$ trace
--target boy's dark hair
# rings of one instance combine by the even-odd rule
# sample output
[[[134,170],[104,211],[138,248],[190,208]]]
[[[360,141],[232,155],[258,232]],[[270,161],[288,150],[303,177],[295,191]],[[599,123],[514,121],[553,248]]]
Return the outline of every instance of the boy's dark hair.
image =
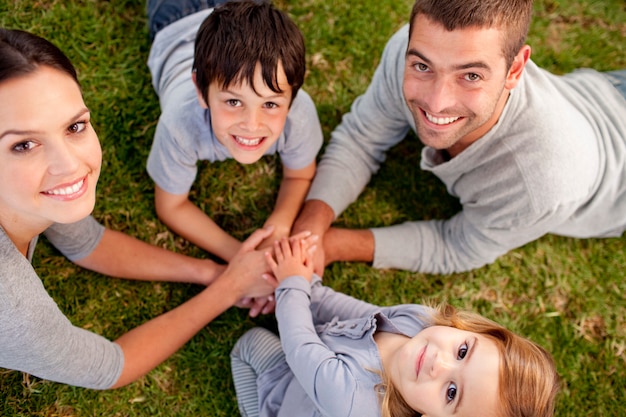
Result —
[[[196,36],[193,69],[196,74],[196,84],[204,99],[208,103],[208,87],[214,80],[224,87],[245,81],[254,89],[253,81],[256,65],[260,63],[262,76],[266,85],[275,93],[283,93],[278,86],[277,75],[278,63],[282,64],[287,79],[292,89],[291,101],[295,98],[297,92],[304,82],[305,68],[305,49],[303,36],[298,28],[286,13],[279,10],[267,1],[229,1],[216,7],[201,25]]]

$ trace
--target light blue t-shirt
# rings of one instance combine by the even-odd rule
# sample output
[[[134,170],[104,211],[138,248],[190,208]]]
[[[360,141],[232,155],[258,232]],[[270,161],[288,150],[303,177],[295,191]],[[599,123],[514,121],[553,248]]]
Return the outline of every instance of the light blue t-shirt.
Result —
[[[221,161],[232,158],[228,151],[216,138],[211,125],[210,110],[202,108],[198,101],[195,86],[191,78],[195,37],[200,25],[213,9],[208,9],[188,16],[169,25],[157,33],[151,49],[148,64],[152,75],[153,85],[159,97],[162,113],[159,119],[147,164],[148,173],[156,184],[170,194],[185,194],[189,191],[197,174],[197,162],[205,160],[211,162]],[[314,162],[323,142],[323,136],[315,105],[307,93],[300,90],[292,103],[283,131],[276,142],[266,151],[266,155],[279,154],[283,165],[290,169],[302,169]]]

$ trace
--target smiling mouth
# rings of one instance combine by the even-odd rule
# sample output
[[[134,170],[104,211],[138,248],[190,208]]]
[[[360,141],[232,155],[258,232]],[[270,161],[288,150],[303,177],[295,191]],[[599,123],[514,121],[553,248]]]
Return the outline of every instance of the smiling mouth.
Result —
[[[426,115],[427,120],[434,124],[444,126],[442,125],[447,125],[456,122],[461,117],[436,117],[424,111],[425,117]]]
[[[420,372],[423,365],[426,352],[428,346],[424,346],[424,347],[419,354],[417,358],[416,369],[416,380],[419,376]]]
[[[44,191],[43,194],[59,196],[66,196],[74,194],[78,192],[83,186],[85,182],[84,178],[70,186],[62,187],[57,188],[52,190]]]
[[[255,138],[246,138],[239,136],[233,136],[235,141],[239,144],[243,146],[250,147],[254,147],[259,145],[264,139],[263,137]]]

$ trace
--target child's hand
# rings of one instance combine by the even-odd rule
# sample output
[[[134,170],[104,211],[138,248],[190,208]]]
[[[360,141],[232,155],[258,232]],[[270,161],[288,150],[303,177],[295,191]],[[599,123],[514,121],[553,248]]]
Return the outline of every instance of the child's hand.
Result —
[[[297,275],[302,276],[310,282],[313,274],[313,269],[312,256],[316,248],[315,244],[311,244],[310,240],[299,238],[293,238],[289,239],[285,237],[274,243],[274,256],[269,251],[264,254],[275,278],[280,282],[290,276]]]

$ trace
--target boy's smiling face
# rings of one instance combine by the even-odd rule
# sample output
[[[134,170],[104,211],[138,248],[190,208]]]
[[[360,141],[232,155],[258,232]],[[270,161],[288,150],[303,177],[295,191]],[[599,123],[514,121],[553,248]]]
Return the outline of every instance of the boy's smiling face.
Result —
[[[210,109],[212,127],[215,135],[219,142],[226,147],[233,158],[240,163],[249,164],[258,161],[272,144],[277,140],[283,130],[291,102],[292,89],[287,80],[282,64],[279,63],[277,70],[277,82],[281,93],[274,92],[264,83],[260,63],[256,67],[254,77],[254,88],[245,80],[238,84],[232,84],[224,88],[215,81],[210,84],[208,94],[208,103],[205,103],[200,94],[198,95],[201,105]]]

